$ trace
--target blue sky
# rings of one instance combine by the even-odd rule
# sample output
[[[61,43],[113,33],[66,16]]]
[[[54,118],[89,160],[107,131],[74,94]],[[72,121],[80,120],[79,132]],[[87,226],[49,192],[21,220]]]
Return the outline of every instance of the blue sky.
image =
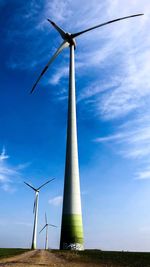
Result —
[[[78,137],[82,203],[85,240],[85,247],[116,250],[129,250],[150,251],[150,149],[150,122],[149,118],[150,96],[150,67],[149,63],[150,53],[149,21],[150,5],[149,0],[124,1],[114,0],[101,2],[97,0],[89,1],[82,0],[72,1],[67,0],[35,1],[0,0],[1,35],[0,92],[1,103],[0,108],[0,204],[0,247],[28,247],[31,243],[33,216],[32,209],[34,196],[33,192],[24,185],[23,181],[31,182],[36,188],[50,177],[57,178],[40,192],[39,218],[39,231],[44,223],[44,213],[47,212],[50,223],[58,225],[58,229],[49,229],[49,247],[59,247],[65,156],[68,80],[68,71],[69,49],[64,50],[55,61],[39,84],[35,93],[31,96],[29,93],[38,75],[60,44],[61,38],[48,22],[47,18],[53,20],[66,31],[75,32],[111,19],[137,13],[145,13],[145,16],[116,23],[93,31],[82,36],[77,39],[76,60],[76,86]],[[38,238],[38,246],[43,248],[45,236],[42,232]]]

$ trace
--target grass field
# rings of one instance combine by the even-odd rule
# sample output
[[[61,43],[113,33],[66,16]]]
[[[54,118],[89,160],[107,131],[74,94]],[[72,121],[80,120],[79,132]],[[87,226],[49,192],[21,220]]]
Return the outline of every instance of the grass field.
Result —
[[[29,249],[25,249],[15,248],[0,248],[0,259],[3,258],[5,258],[13,256],[18,255],[24,252],[29,251]]]
[[[55,252],[58,256],[63,258],[71,262],[71,261],[80,262],[86,262],[106,264],[106,266],[111,267],[117,266],[134,267],[150,267],[150,253],[134,252],[119,252],[107,251],[95,250],[75,251],[65,251],[53,250],[50,252]]]
[[[83,263],[87,263],[92,267],[92,263],[101,264],[104,266],[111,267],[150,267],[150,253],[134,252],[122,252],[106,251],[96,250],[74,251],[66,251],[54,250],[50,250],[50,252],[55,254],[55,255],[61,259],[65,259],[66,261],[70,263],[70,267],[73,262],[83,265],[81,264]],[[12,256],[18,255],[24,252],[31,251],[28,249],[17,249],[19,248],[14,249],[0,248],[0,259],[10,257],[14,257]],[[40,251],[39,249],[39,253],[41,253]]]

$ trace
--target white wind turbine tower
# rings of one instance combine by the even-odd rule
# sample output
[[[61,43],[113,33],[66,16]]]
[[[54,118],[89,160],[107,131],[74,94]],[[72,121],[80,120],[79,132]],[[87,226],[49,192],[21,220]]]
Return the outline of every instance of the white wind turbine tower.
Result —
[[[128,16],[109,21],[87,29],[76,33],[71,34],[66,32],[49,19],[48,20],[58,32],[62,38],[63,42],[49,61],[43,70],[32,88],[31,93],[33,92],[35,88],[39,81],[50,65],[64,48],[69,47],[70,49],[70,57],[69,80],[69,87],[68,110],[68,114],[67,137],[66,154],[65,175],[64,190],[62,219],[61,232],[60,249],[70,249],[83,250],[83,236],[82,215],[81,211],[80,188],[79,174],[78,157],[77,132],[76,123],[76,111],[75,88],[75,77],[74,56],[74,52],[76,45],[75,38],[87,32],[106,25],[115,22],[126,19],[143,15],[144,14],[136,14]]]
[[[58,227],[52,224],[48,224],[47,220],[47,216],[45,212],[45,225],[44,226],[39,233],[41,233],[46,227],[46,233],[45,246],[45,250],[48,250],[48,228],[49,226],[54,227]]]
[[[33,186],[26,182],[24,182],[25,184],[35,191],[35,197],[33,209],[34,217],[33,233],[32,239],[32,242],[31,249],[36,249],[37,237],[37,230],[38,214],[38,207],[39,197],[39,193],[40,189],[50,182],[54,180],[55,178],[52,179],[43,184],[39,187],[37,189],[33,187]]]

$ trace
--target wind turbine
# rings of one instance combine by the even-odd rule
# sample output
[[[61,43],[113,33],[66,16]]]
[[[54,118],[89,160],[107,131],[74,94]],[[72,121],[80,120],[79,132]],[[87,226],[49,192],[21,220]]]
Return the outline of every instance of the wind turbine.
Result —
[[[58,227],[52,224],[48,224],[47,220],[47,216],[45,212],[45,225],[44,226],[39,233],[41,233],[46,227],[46,233],[45,246],[45,250],[48,250],[48,228],[49,226],[54,227]]]
[[[68,110],[67,138],[66,152],[65,175],[64,189],[63,206],[62,219],[61,232],[60,249],[71,249],[80,250],[84,249],[83,244],[83,236],[82,215],[81,210],[80,187],[79,175],[78,156],[77,134],[76,119],[76,110],[75,87],[75,77],[74,56],[74,52],[76,45],[75,38],[87,32],[106,25],[122,20],[144,15],[145,14],[137,14],[119,18],[109,21],[87,29],[73,34],[66,32],[52,21],[49,18],[48,20],[52,25],[59,33],[63,40],[62,44],[60,46],[44,68],[32,88],[31,93],[33,92],[36,86],[50,65],[64,48],[70,47],[70,57],[69,80],[69,87]]]
[[[33,209],[34,217],[34,222],[33,231],[32,242],[31,249],[36,249],[37,232],[37,228],[38,212],[38,207],[39,197],[39,193],[40,189],[50,182],[54,180],[55,178],[52,179],[46,182],[39,187],[38,188],[34,188],[33,186],[26,182],[24,182],[25,184],[35,191],[35,197]]]

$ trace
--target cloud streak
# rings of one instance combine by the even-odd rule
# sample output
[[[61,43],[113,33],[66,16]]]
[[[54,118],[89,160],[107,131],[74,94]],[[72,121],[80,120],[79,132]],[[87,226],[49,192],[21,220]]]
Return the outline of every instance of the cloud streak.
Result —
[[[114,144],[114,145],[118,147],[117,152],[118,150],[118,153],[127,158],[136,160],[139,166],[141,166],[141,171],[139,171],[135,173],[135,177],[138,179],[149,179],[149,175],[150,173],[148,167],[150,163],[150,130],[149,117],[147,116],[141,116],[141,113],[138,120],[138,118],[128,121],[128,123],[123,124],[117,128],[117,133],[112,134],[107,136],[96,138],[94,141],[98,143],[104,143],[110,142]]]
[[[63,198],[63,197],[59,195],[60,196],[57,196],[53,198],[48,201],[49,203],[50,204],[56,206],[60,206],[62,204]]]
[[[137,173],[136,178],[139,180],[145,180],[150,179],[150,169]]]
[[[20,164],[17,166],[13,167],[8,164],[7,161],[9,158],[9,157],[6,153],[5,147],[4,146],[0,155],[0,185],[1,189],[5,191],[6,192],[10,193],[14,193],[16,190],[15,186],[14,188],[14,183],[17,177],[18,180],[21,176],[21,175],[20,171],[27,167],[30,164],[28,163],[24,164]]]
[[[60,67],[62,68],[58,68],[57,71],[58,72],[55,72],[49,80],[49,83],[53,85],[57,85],[60,81],[61,79],[67,76],[68,76],[69,70],[69,68],[67,67]]]

